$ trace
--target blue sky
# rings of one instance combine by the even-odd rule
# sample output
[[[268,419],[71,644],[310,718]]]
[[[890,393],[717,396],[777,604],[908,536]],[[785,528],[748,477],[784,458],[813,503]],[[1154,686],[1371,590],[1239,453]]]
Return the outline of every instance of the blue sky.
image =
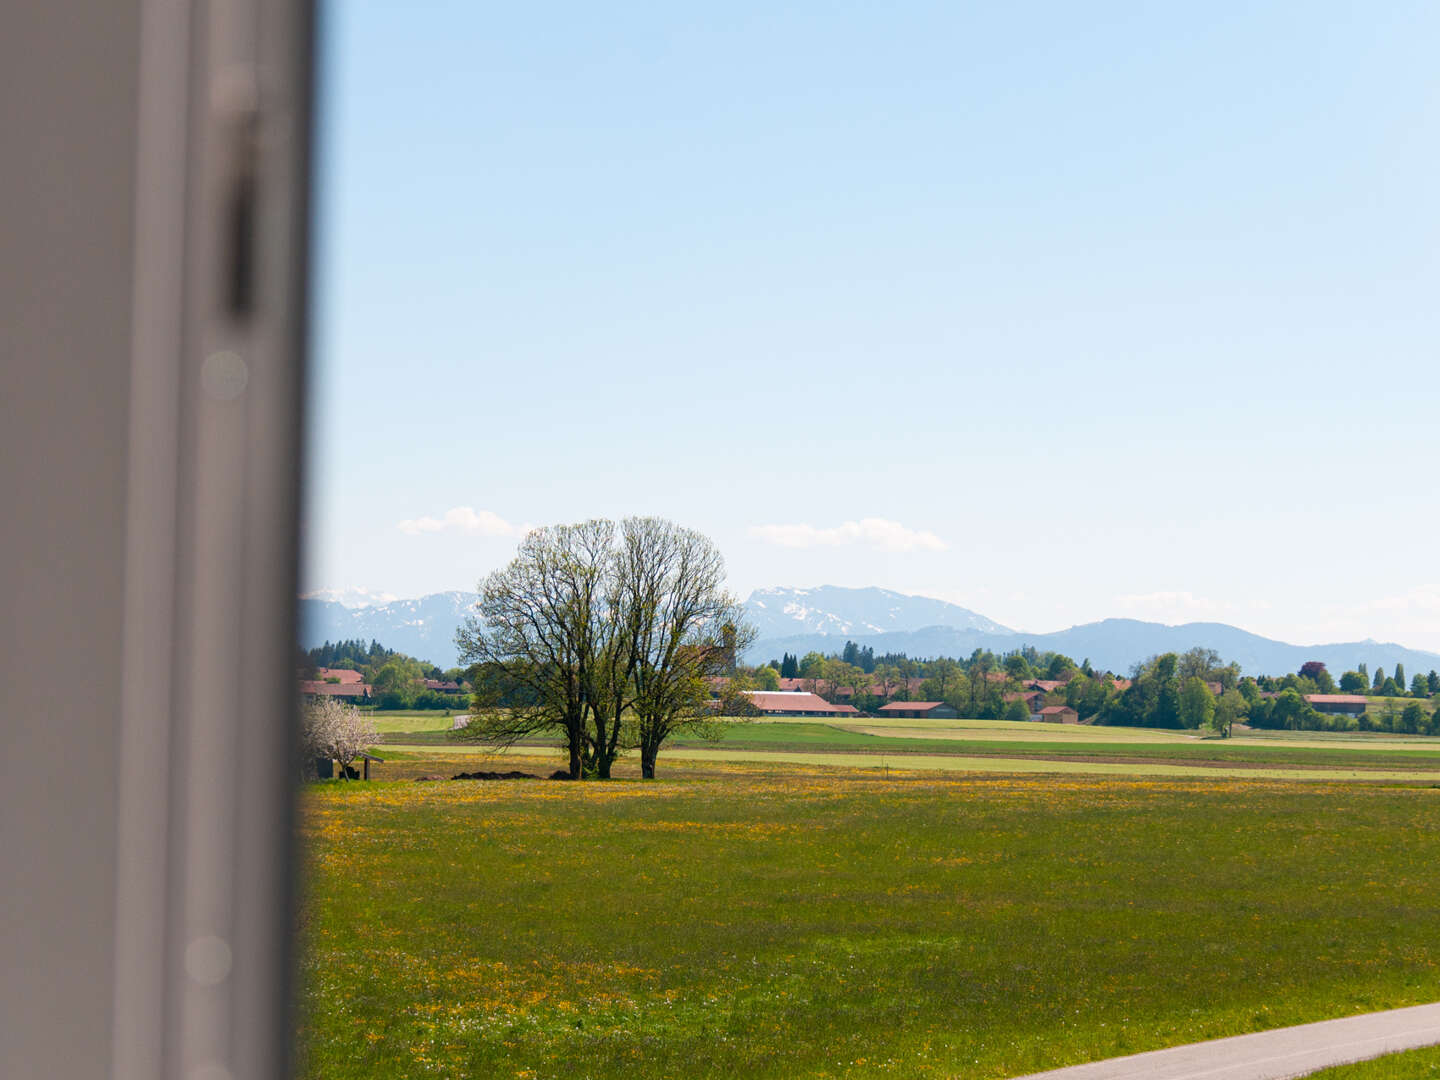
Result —
[[[363,587],[400,596],[467,587],[509,558],[525,525],[657,513],[708,532],[727,554],[733,587],[873,584],[950,599],[1017,628],[1042,631],[1109,616],[1224,621],[1300,643],[1372,636],[1440,650],[1437,471],[1440,454],[1440,110],[1440,7],[1430,2],[1165,5],[1135,3],[590,5],[391,4],[332,1],[325,14],[306,587]]]

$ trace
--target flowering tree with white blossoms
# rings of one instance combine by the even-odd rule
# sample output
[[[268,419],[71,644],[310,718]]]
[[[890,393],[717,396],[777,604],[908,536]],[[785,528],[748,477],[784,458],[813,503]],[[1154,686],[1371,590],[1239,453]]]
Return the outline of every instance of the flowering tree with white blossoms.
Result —
[[[307,773],[316,759],[331,758],[341,764],[341,777],[347,777],[350,764],[365,750],[379,741],[379,736],[369,716],[333,697],[326,697],[313,704],[306,706],[302,715],[302,735]]]

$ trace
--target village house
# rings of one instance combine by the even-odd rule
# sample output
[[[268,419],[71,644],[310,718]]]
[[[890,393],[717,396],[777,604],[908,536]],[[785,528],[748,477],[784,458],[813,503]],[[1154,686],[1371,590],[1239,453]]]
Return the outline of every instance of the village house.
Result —
[[[849,704],[832,704],[815,694],[801,691],[746,691],[745,695],[764,716],[859,716],[859,710]]]
[[[887,717],[933,719],[956,719],[959,715],[954,708],[942,702],[914,701],[891,702],[878,710],[880,715]]]
[[[457,694],[463,692],[465,688],[458,682],[451,680],[424,679],[424,685],[427,690],[443,693]]]
[[[1034,679],[1024,684],[1027,689],[1048,694],[1064,688],[1068,680],[1046,680]]]
[[[1074,724],[1079,722],[1078,712],[1069,706],[1057,705],[1042,707],[1035,718],[1044,722]]]
[[[1313,694],[1305,696],[1306,701],[1319,713],[1357,717],[1364,713],[1369,701],[1364,695],[1346,694]]]
[[[330,697],[340,698],[355,704],[369,704],[371,696],[371,686],[364,683],[361,672],[348,669],[318,668],[316,680],[300,680],[300,693],[309,700]]]

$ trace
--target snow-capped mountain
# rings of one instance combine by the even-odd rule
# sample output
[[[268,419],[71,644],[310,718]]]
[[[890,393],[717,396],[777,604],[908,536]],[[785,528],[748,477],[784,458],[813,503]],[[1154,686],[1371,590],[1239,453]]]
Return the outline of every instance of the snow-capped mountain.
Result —
[[[744,605],[760,636],[745,658],[752,663],[810,651],[838,653],[848,638],[878,654],[901,651],[914,658],[965,657],[978,647],[1002,653],[1028,646],[1065,653],[1078,661],[1087,657],[1097,667],[1123,673],[1134,663],[1154,654],[1200,646],[1216,649],[1225,660],[1236,660],[1247,674],[1294,672],[1306,660],[1321,660],[1336,675],[1362,662],[1391,671],[1400,662],[1411,672],[1440,668],[1440,654],[1371,641],[1300,646],[1275,641],[1224,624],[1200,623],[1170,626],[1127,619],[1108,619],[1049,633],[1016,632],[963,607],[931,598],[910,596],[883,589],[824,586],[808,589],[778,587],[756,590]],[[300,600],[300,635],[303,648],[348,639],[372,640],[448,669],[458,663],[454,634],[479,597],[475,593],[457,591],[355,607],[313,595]]]
[[[842,635],[873,634],[916,630],[939,626],[986,633],[1010,634],[1009,629],[971,610],[937,599],[907,595],[877,587],[857,588],[823,586],[807,589],[776,587],[755,590],[745,603],[748,620],[755,626],[761,639],[807,634]]]
[[[301,594],[301,600],[315,600],[335,602],[347,608],[354,609],[382,605],[397,601],[399,597],[392,593],[377,591],[361,587],[350,586],[341,588],[322,588]]]
[[[317,647],[327,641],[358,639],[368,642],[374,640],[387,647],[446,668],[457,665],[458,659],[454,639],[456,630],[472,609],[479,596],[472,592],[453,591],[359,607],[348,607],[336,600],[304,597],[300,601],[300,639],[303,648]]]

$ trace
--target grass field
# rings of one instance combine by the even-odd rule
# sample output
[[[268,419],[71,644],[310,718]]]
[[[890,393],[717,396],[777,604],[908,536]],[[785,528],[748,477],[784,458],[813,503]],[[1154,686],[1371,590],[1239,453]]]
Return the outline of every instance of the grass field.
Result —
[[[959,776],[896,770],[889,775],[795,765],[743,766],[671,761],[659,781],[583,785],[525,781],[313,785],[302,800],[308,869],[302,926],[305,1076],[324,1077],[1000,1076],[1207,1038],[1424,1001],[1440,997],[1440,789],[1418,787],[1241,781],[1134,781],[1055,776]],[[446,774],[473,757],[400,751],[387,758],[386,775]],[[555,759],[506,760],[506,766],[548,773]]]
[[[1440,767],[1440,745],[1416,745],[1415,741],[1290,741],[1200,739],[1192,735],[1121,728],[1100,728],[1045,724],[1014,725],[1014,729],[985,728],[976,737],[972,727],[855,730],[852,726],[809,722],[737,724],[718,745],[681,737],[676,746],[774,750],[779,751],[825,750],[900,753],[1018,756],[1106,760],[1243,763],[1271,765],[1357,766],[1393,767],[1401,761],[1411,768]]]
[[[1191,732],[973,720],[832,722],[767,719],[733,723],[719,743],[682,736],[662,755],[661,764],[678,760],[744,761],[970,772],[1086,773],[1116,776],[1247,776],[1272,779],[1311,778],[1323,780],[1440,781],[1440,742],[1412,737],[1269,733],[1230,739],[1202,738]],[[408,748],[461,753],[491,753],[487,747],[449,742],[449,716],[388,716],[378,720],[385,742],[383,755]],[[534,753],[555,743],[541,740],[519,748],[522,753]]]
[[[733,724],[720,742],[678,737],[665,757],[755,761],[770,755],[777,761],[883,767],[887,765],[960,771],[1089,772],[1114,775],[1185,775],[1200,769],[1230,774],[1249,773],[1281,779],[1314,769],[1320,778],[1424,779],[1432,773],[1440,781],[1440,741],[1409,737],[1268,733],[1224,740],[1199,737],[1193,732],[990,721],[863,720],[855,723],[767,719]],[[388,746],[449,747],[449,716],[387,716],[376,721]]]
[[[1310,1074],[1310,1080],[1440,1080],[1440,1046],[1392,1055],[1357,1064],[1333,1068]]]
[[[443,743],[446,735],[452,728],[454,714],[442,711],[426,712],[388,712],[376,711],[370,715],[375,727],[382,737],[382,742],[389,742],[402,734],[407,742],[417,741]]]

